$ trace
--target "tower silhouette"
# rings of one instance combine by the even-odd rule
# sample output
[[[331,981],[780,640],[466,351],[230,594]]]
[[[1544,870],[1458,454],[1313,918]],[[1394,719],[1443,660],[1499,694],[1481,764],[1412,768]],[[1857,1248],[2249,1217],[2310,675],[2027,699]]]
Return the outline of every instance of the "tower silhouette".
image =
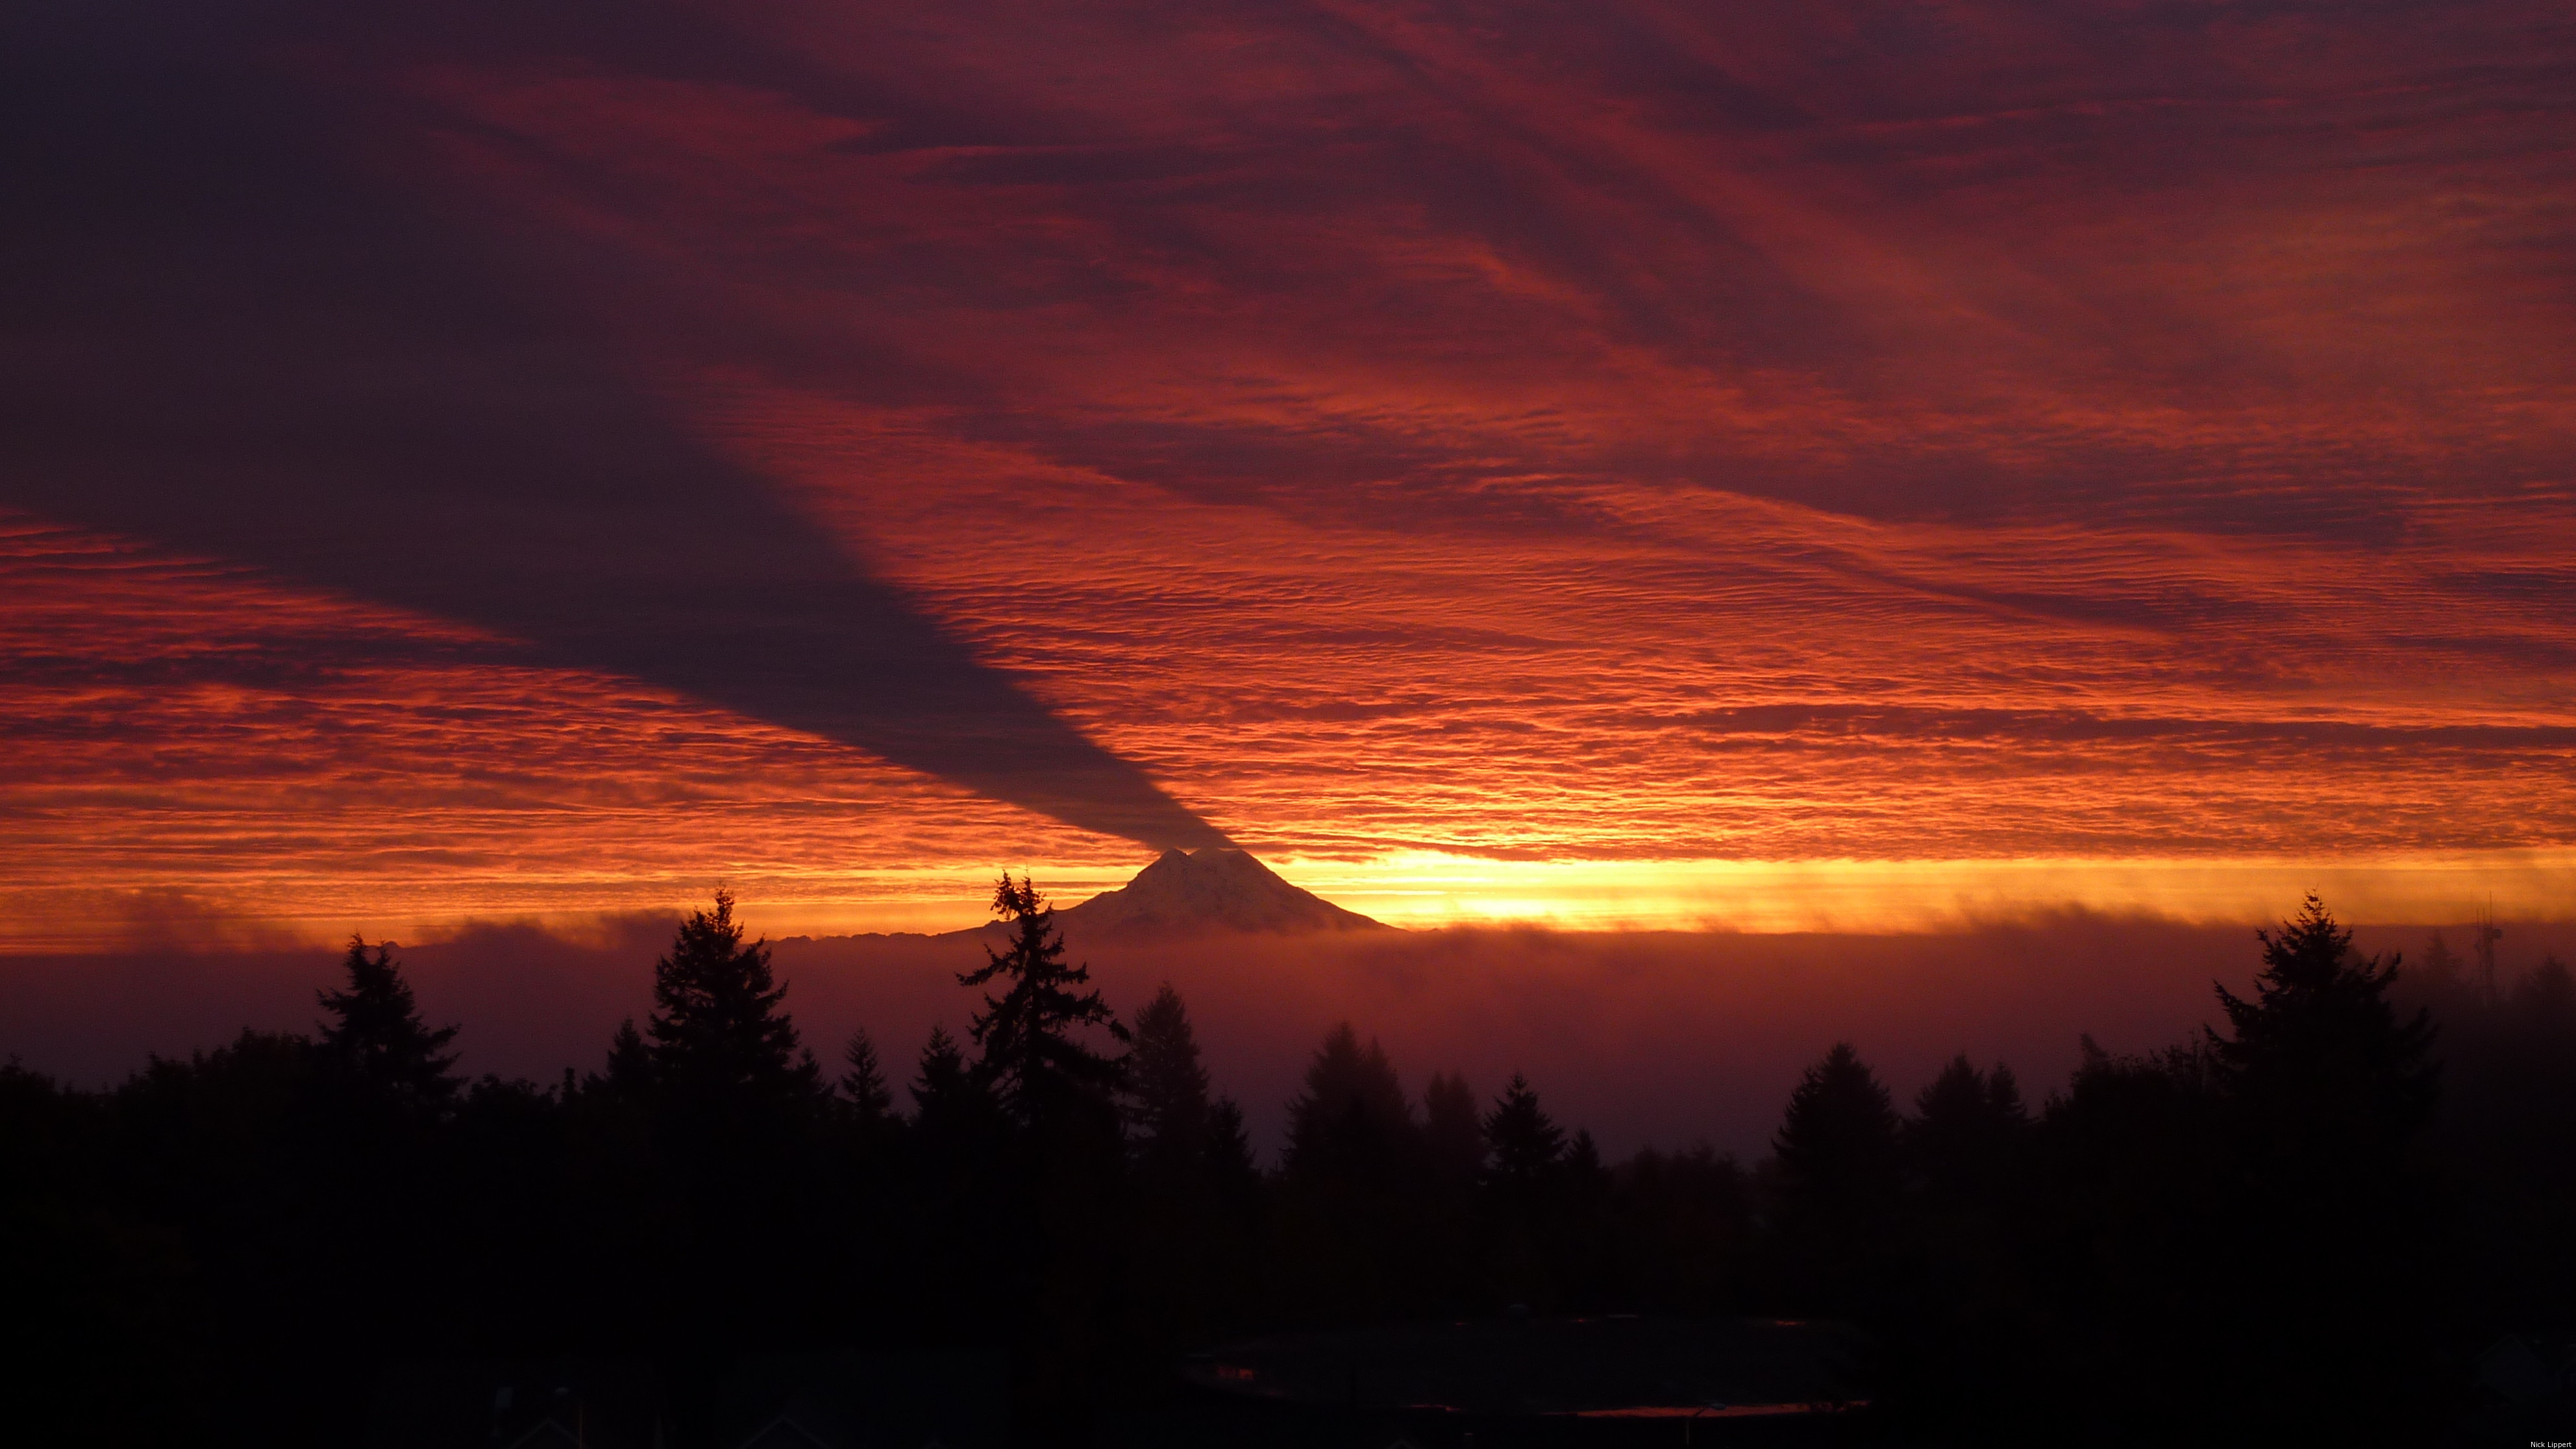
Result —
[[[2498,998],[2496,944],[2503,934],[2496,922],[2491,895],[2489,902],[2476,916],[2473,926],[2473,939],[2484,998],[2492,1005]]]

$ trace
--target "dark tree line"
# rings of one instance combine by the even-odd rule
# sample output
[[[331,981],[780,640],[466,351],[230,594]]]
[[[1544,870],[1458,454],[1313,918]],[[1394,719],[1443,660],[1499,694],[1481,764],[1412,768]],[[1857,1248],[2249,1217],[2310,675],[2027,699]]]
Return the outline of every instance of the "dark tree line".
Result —
[[[1883,1420],[1916,1442],[2171,1443],[2225,1426],[2295,1442],[2430,1442],[2460,1413],[2469,1354],[2501,1328],[2555,1328],[2576,1290],[2576,983],[2552,961],[2503,994],[2466,980],[2438,945],[2420,972],[2361,956],[2318,902],[2262,941],[2263,972],[2200,1038],[2142,1058],[2087,1051],[2064,1088],[2033,1105],[2009,1069],[1954,1059],[1903,1108],[1849,1044],[1834,1045],[1796,1085],[1769,1155],[1751,1166],[1703,1148],[1609,1161],[1517,1074],[1490,1097],[1444,1072],[1412,1098],[1383,1049],[1344,1023],[1314,1051],[1275,1170],[1259,1165],[1237,1104],[1215,1093],[1183,1000],[1168,986],[1122,1021],[1065,952],[1034,887],[1004,877],[994,903],[1012,934],[960,983],[981,993],[966,1041],[935,1030],[906,1074],[861,1032],[828,1073],[800,1039],[763,943],[747,940],[727,895],[689,918],[655,968],[653,1012],[617,1031],[598,1070],[547,1085],[457,1076],[452,1029],[427,1026],[389,949],[353,942],[312,1037],[253,1032],[94,1093],[0,1070],[0,1245],[12,1290],[14,1411],[54,1442],[352,1443],[378,1372],[405,1359],[602,1354],[653,1365],[687,1429],[703,1425],[707,1390],[741,1354],[822,1346],[972,1348],[1008,1358],[1027,1436],[1060,1441],[1163,1393],[1177,1351],[1264,1329],[1512,1311],[1644,1311],[1837,1317],[1869,1332]]]

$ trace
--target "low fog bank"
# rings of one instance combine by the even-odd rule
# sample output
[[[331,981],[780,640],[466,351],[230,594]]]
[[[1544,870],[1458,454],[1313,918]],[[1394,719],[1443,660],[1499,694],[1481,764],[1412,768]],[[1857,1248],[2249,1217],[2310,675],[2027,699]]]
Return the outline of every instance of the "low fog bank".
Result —
[[[1271,1151],[1312,1049],[1343,1018],[1380,1039],[1415,1094],[1432,1071],[1461,1071],[1488,1098],[1515,1069],[1525,1071],[1559,1120],[1590,1127],[1610,1153],[1699,1142],[1748,1155],[1761,1152],[1800,1071],[1836,1040],[1850,1039],[1904,1101],[1954,1052],[2012,1065],[2035,1100],[2064,1081],[2086,1032],[2112,1052],[2146,1051],[2179,1040],[2216,1016],[2212,980],[2243,991],[2258,964],[2252,931],[2078,915],[1924,935],[1595,933],[1470,929],[1345,938],[1217,938],[1159,945],[1072,945],[1123,1016],[1169,978],[1187,998],[1217,1088],[1242,1102],[1259,1145]],[[337,977],[334,950],[0,957],[0,1053],[79,1084],[111,1083],[146,1059],[213,1045],[241,1028],[309,1030],[317,987]],[[554,1081],[568,1066],[595,1069],[619,1019],[649,1010],[652,963],[676,922],[629,916],[565,936],[530,925],[475,926],[450,940],[399,949],[427,1020],[459,1024],[463,1070]],[[806,1043],[830,1063],[854,1027],[869,1030],[894,1077],[903,1079],[934,1022],[962,1036],[977,999],[952,974],[983,959],[973,939],[863,936],[775,941],[775,962]],[[2548,954],[2576,960],[2576,923],[2505,923],[2500,975],[2508,982]],[[2357,944],[2417,956],[2432,927],[2363,927]],[[2471,954],[2467,929],[2445,928],[2454,954]]]

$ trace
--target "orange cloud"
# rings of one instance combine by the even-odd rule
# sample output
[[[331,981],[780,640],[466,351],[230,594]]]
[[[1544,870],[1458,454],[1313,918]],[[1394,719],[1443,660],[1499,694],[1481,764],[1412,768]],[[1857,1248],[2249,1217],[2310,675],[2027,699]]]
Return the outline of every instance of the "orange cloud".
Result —
[[[1113,882],[1146,854],[1030,781],[973,774],[962,731],[841,728],[908,657],[785,647],[799,628],[883,641],[813,600],[657,605],[674,520],[758,512],[725,556],[746,579],[772,554],[865,583],[871,599],[1171,828],[1212,829],[1385,903],[1421,859],[1496,862],[1509,888],[1454,891],[1420,914],[1754,924],[1877,890],[1877,927],[1931,920],[1955,897],[2192,913],[2185,892],[2337,872],[2399,914],[2483,870],[2542,915],[2576,835],[2576,318],[2566,281],[2570,42],[2553,11],[2519,3],[2389,7],[2333,21],[2269,7],[1975,4],[1715,10],[1641,2],[1570,12],[1399,6],[1062,12],[648,6],[650,24],[536,34],[496,9],[421,28],[315,15],[284,50],[251,33],[212,58],[347,129],[351,197],[401,208],[456,276],[513,278],[504,298],[408,263],[394,331],[355,283],[180,337],[149,306],[63,303],[17,367],[26,444],[3,539],[0,891],[22,943],[103,940],[166,895],[299,929],[672,906],[723,875],[811,927],[965,924],[982,877],[1007,864],[1082,887]],[[650,667],[649,650],[542,648],[545,620],[478,608],[449,531],[406,524],[354,563],[249,542],[271,472],[316,457],[314,493],[381,523],[370,490],[448,503],[482,489],[550,544],[481,560],[512,578],[540,555],[579,563],[594,630],[741,644],[766,677]],[[145,198],[76,248],[190,303],[189,276],[262,246],[261,218]],[[241,415],[173,403],[125,348],[240,381]],[[91,478],[145,438],[160,469],[123,510],[90,509]],[[453,303],[487,357],[401,351]],[[646,528],[620,480],[679,455]],[[448,434],[525,443],[499,476]],[[392,241],[351,223],[352,276]]]

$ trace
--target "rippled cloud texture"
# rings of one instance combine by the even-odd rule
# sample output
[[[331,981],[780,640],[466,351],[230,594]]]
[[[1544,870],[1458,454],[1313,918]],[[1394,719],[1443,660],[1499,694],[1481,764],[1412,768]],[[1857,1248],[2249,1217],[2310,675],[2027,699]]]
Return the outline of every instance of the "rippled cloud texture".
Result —
[[[1426,857],[1689,872],[1675,862],[2486,861],[2544,897],[2576,878],[2576,22],[2545,4],[1201,5],[1077,9],[959,4],[462,8],[393,23],[311,6],[99,8],[12,24],[9,165],[49,203],[12,209],[0,702],[0,877],[26,940],[70,941],[98,918],[353,921],[660,907],[730,873],[754,899],[823,924],[965,924],[977,876],[1006,861],[1106,884],[1162,844],[1230,839],[1366,894],[1372,864]],[[1544,871],[1500,913],[1549,914]]]

